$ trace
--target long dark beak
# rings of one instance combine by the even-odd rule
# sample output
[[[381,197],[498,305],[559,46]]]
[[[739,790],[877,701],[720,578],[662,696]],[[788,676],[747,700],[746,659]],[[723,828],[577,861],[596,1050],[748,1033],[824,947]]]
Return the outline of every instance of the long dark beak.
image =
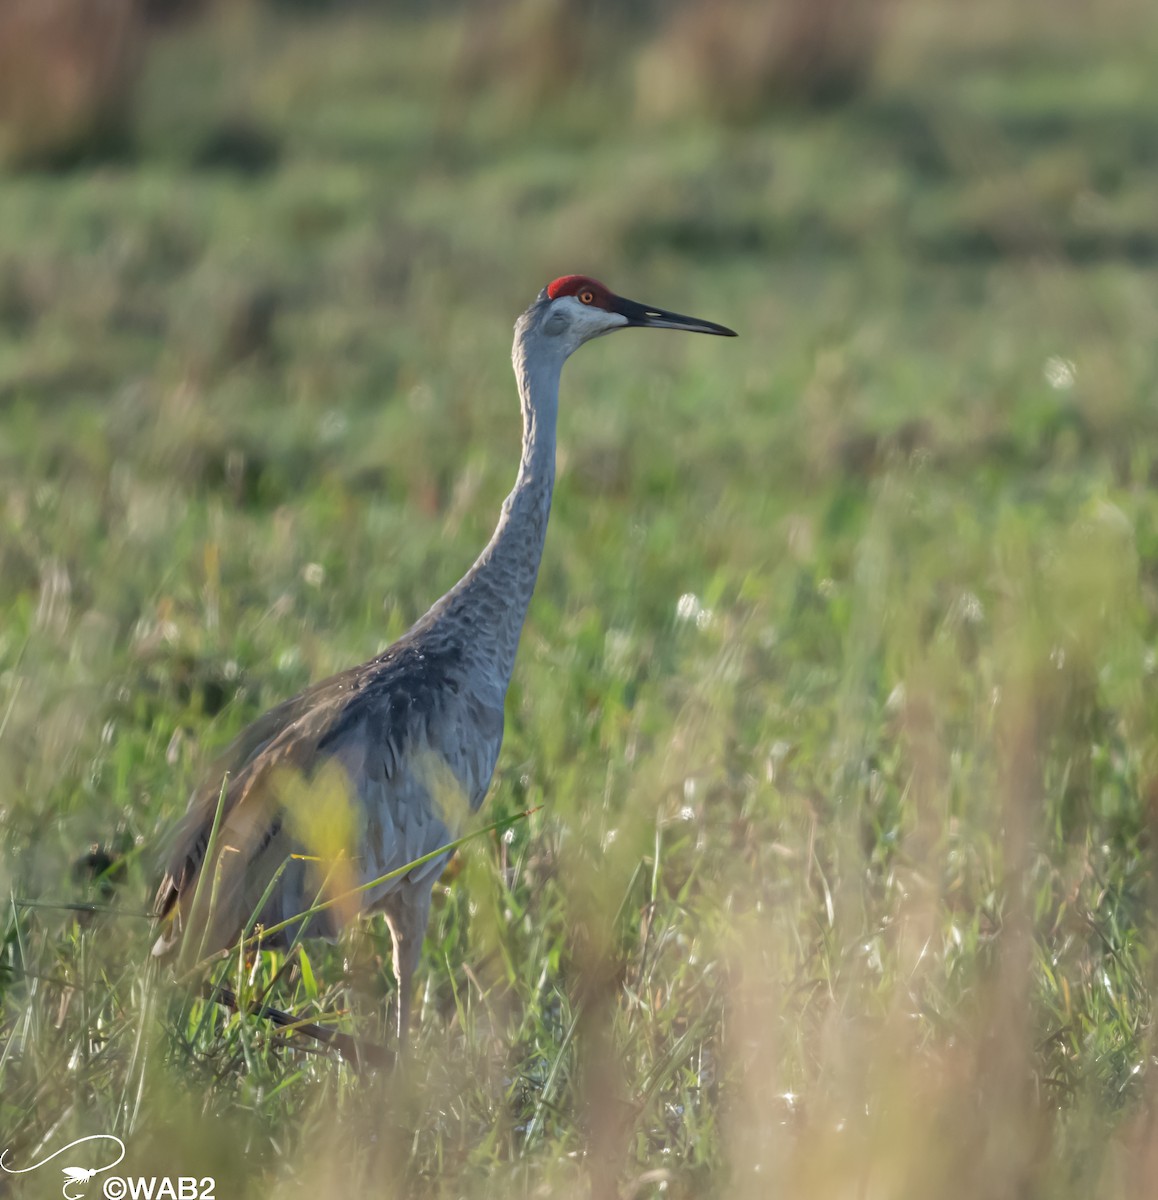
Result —
[[[641,327],[679,330],[730,337],[738,336],[734,331],[719,324],[640,304],[621,297],[613,296],[610,310],[627,318],[629,327]]]

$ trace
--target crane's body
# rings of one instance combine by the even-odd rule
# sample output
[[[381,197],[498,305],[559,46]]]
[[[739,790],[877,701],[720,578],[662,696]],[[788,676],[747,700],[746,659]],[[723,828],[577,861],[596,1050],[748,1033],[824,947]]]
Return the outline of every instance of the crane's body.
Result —
[[[381,656],[314,685],[265,714],[242,732],[192,797],[155,903],[164,927],[152,952],[162,958],[182,944],[205,954],[230,946],[254,920],[267,930],[301,914],[322,899],[348,897],[313,917],[308,932],[332,937],[359,909],[381,908],[393,937],[399,1039],[407,1034],[412,974],[418,961],[434,883],[446,860],[445,854],[351,898],[347,893],[444,847],[486,796],[501,748],[505,699],[544,544],[555,474],[555,443],[560,373],[567,357],[586,340],[620,327],[641,325],[735,336],[722,326],[641,306],[614,296],[593,279],[569,275],[550,284],[517,323],[513,359],[523,411],[523,449],[516,484],[504,503],[495,533],[465,576]]]

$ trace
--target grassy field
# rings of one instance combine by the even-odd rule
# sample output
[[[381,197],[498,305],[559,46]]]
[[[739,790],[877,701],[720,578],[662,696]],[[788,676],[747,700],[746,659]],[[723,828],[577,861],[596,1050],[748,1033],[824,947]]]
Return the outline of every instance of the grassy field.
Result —
[[[0,1141],[21,1164],[96,1131],[125,1138],[128,1175],[214,1175],[220,1199],[257,1196],[1114,1197],[1157,1195],[1154,837],[1158,820],[1158,14],[1140,3],[958,6],[897,1],[861,90],[840,106],[727,91],[690,32],[541,21],[235,11],[164,33],[150,48],[130,145],[119,158],[66,171],[10,171],[0,182]],[[507,738],[484,819],[534,813],[465,847],[438,888],[419,984],[414,1058],[404,1075],[367,1074],[202,1003],[145,967],[150,926],[142,917],[165,837],[212,752],[265,707],[385,646],[460,576],[490,532],[518,460],[519,416],[508,359],[511,322],[547,279],[587,271],[632,297],[734,326],[737,342],[628,332],[582,350],[564,374],[556,508],[507,708]],[[218,973],[292,1011],[388,1042],[389,936],[378,919],[287,963],[271,952]],[[94,843],[124,855],[123,915],[94,918],[27,904],[103,899],[70,865]],[[59,1161],[20,1181],[24,1196],[54,1195]]]

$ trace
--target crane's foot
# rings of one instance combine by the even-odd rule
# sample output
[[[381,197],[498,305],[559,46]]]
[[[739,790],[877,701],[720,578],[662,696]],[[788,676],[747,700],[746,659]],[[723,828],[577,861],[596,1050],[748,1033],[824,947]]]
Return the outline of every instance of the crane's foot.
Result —
[[[297,1017],[292,1014],[263,1003],[253,1002],[245,1007],[248,1013],[269,1021],[292,1034],[300,1034],[334,1048],[342,1059],[352,1065],[356,1070],[393,1068],[398,1056],[394,1051],[377,1043],[355,1038],[348,1034]],[[232,990],[223,986],[204,983],[201,990],[202,995],[236,1012],[242,1010],[237,997]]]

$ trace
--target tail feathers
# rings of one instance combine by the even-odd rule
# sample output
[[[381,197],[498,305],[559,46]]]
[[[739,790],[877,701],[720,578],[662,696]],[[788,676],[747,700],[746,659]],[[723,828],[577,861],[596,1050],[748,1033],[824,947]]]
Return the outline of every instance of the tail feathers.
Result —
[[[180,929],[175,921],[170,921],[168,925],[155,941],[151,950],[151,957],[160,961],[165,961],[172,957],[180,943]]]
[[[180,943],[183,923],[179,903],[182,888],[181,879],[176,878],[170,870],[161,882],[154,900],[153,911],[160,928],[160,933],[151,950],[151,956],[159,960],[163,960],[171,956]]]

